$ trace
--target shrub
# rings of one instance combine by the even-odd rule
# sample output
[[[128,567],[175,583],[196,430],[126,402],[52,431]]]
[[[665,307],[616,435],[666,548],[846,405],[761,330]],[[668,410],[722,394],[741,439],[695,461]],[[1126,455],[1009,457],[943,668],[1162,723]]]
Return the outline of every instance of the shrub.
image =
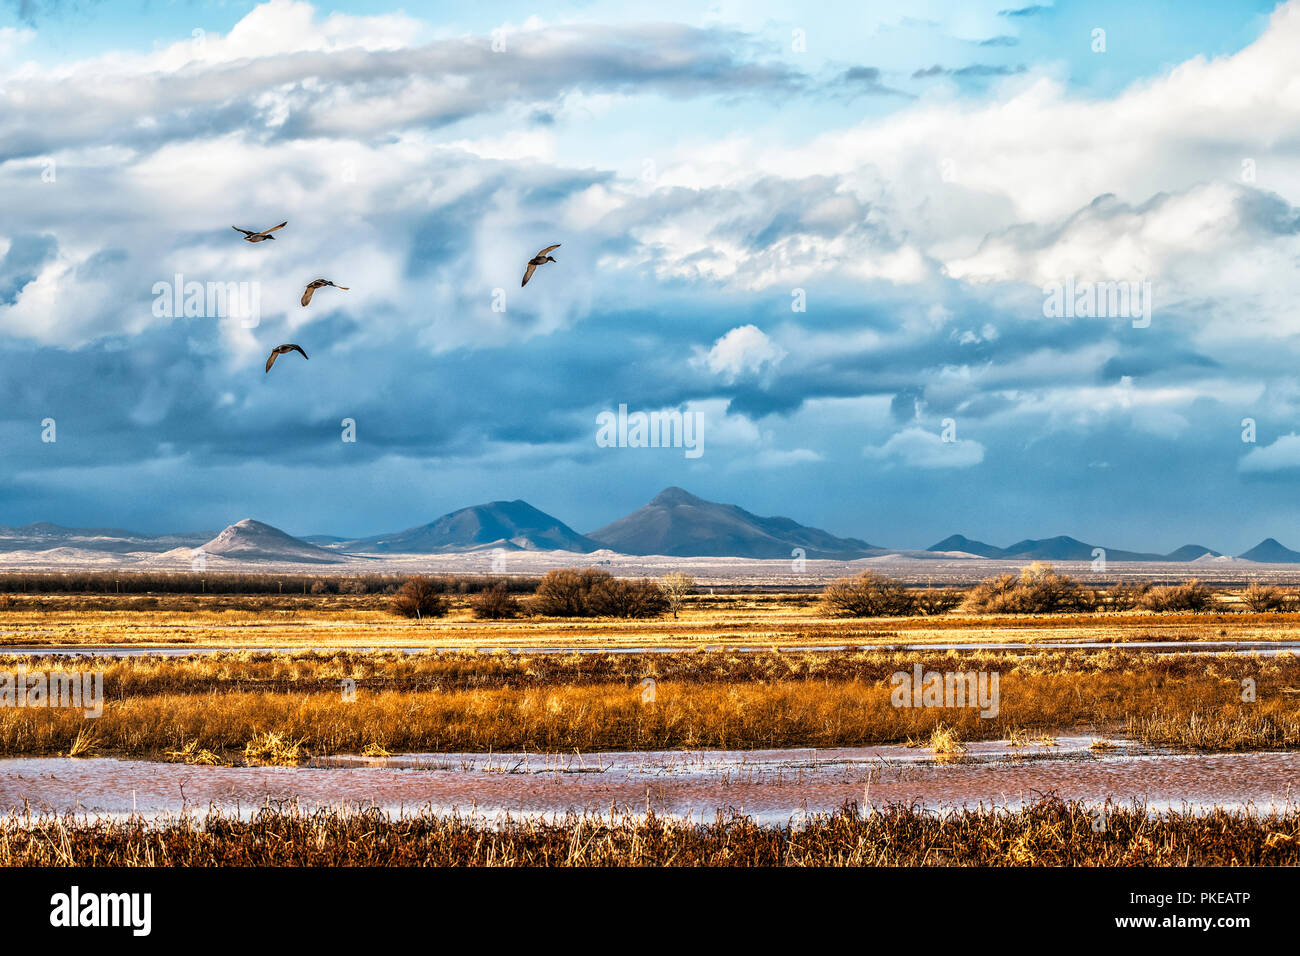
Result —
[[[591,568],[580,571],[571,568],[548,570],[539,583],[531,605],[535,613],[546,616],[567,617],[587,616],[585,596],[596,580],[610,577],[609,573]]]
[[[1211,590],[1195,579],[1182,584],[1157,586],[1149,589],[1139,601],[1139,606],[1145,609],[1155,611],[1190,611],[1197,612],[1206,610],[1213,600]]]
[[[822,609],[832,617],[864,617],[903,616],[914,612],[916,606],[913,597],[901,584],[893,580],[868,571],[857,576],[838,579],[827,586],[821,596]]]
[[[516,617],[521,609],[519,603],[510,593],[505,584],[499,583],[493,587],[483,590],[472,599],[471,606],[474,617],[481,619],[502,619]]]
[[[440,617],[445,615],[449,608],[447,601],[442,597],[438,584],[428,577],[419,576],[408,579],[396,593],[390,603],[390,611],[403,617],[422,619],[429,617]]]
[[[952,588],[929,588],[912,593],[913,601],[916,608],[919,612],[928,616],[934,616],[944,614],[956,607],[963,601],[963,595],[960,590]]]
[[[1243,593],[1242,598],[1243,602],[1250,611],[1257,612],[1264,612],[1281,610],[1287,607],[1291,602],[1290,596],[1281,588],[1252,582]]]
[[[1035,562],[1021,570],[1019,577],[1007,574],[984,581],[972,589],[966,600],[966,608],[985,613],[1024,614],[1087,610],[1095,608],[1097,601],[1093,593],[1083,588],[1072,578],[1057,573],[1049,563]]]
[[[664,590],[657,582],[650,580],[630,580],[607,577],[597,581],[585,594],[585,605],[587,614],[625,618],[642,618],[658,616],[669,609],[670,601]]]
[[[609,572],[593,568],[573,569],[556,569],[548,572],[539,583],[531,607],[534,612],[546,616],[577,617],[603,616],[626,617],[648,617],[661,614],[668,609],[669,601],[663,589],[655,582],[647,580],[635,581],[614,578]]]
[[[1101,600],[1106,608],[1117,611],[1127,611],[1138,607],[1152,586],[1148,581],[1129,584],[1117,584],[1104,593]]]

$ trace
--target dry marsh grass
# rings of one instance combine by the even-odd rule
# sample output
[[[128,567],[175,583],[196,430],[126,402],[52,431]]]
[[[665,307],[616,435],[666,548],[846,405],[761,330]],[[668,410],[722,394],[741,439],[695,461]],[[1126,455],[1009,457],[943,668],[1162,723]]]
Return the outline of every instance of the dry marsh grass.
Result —
[[[989,653],[856,652],[509,655],[401,655],[397,654],[213,655],[180,659],[20,659],[33,669],[103,668],[106,700],[102,717],[91,721],[72,709],[0,708],[0,754],[111,753],[146,756],[210,752],[226,760],[298,762],[309,754],[360,753],[372,745],[390,752],[631,750],[861,746],[930,739],[941,726],[962,741],[1007,738],[1029,740],[1071,729],[1102,733],[1126,732],[1147,743],[1222,750],[1300,747],[1300,696],[1284,692],[1300,683],[1300,660],[1292,656],[1188,658],[1141,652],[1045,652],[1029,657]],[[996,717],[982,719],[974,708],[902,708],[891,706],[889,677],[918,663],[934,671],[998,671],[1001,706]],[[657,675],[657,705],[642,706],[637,684],[648,672]],[[1257,700],[1244,703],[1240,689],[1245,678],[1255,681]],[[340,681],[356,680],[356,700],[344,701]]]
[[[303,763],[311,756],[306,748],[304,740],[290,738],[279,731],[265,731],[257,734],[244,745],[243,756],[247,763],[257,765],[293,766]]]
[[[1097,832],[1095,807],[1048,798],[1019,810],[974,810],[937,814],[897,804],[863,814],[854,806],[779,826],[763,826],[744,816],[719,814],[712,822],[693,822],[648,815],[576,816],[550,821],[507,819],[495,827],[475,818],[426,812],[395,818],[377,810],[265,808],[248,821],[214,811],[151,823],[141,818],[105,820],[12,813],[0,819],[0,866],[571,866],[716,866],[720,867],[897,866],[1245,866],[1300,864],[1300,811],[1259,815],[1233,811],[1148,813],[1143,807],[1106,806],[1106,826]]]
[[[704,647],[845,647],[913,643],[1018,641],[1049,646],[1054,641],[1099,641],[1300,640],[1300,614],[1227,612],[1198,614],[1133,612],[1094,614],[983,616],[965,614],[849,620],[825,618],[815,607],[782,603],[778,594],[747,597],[737,609],[688,603],[675,620],[670,617],[649,620],[532,618],[488,620],[475,617],[474,597],[452,596],[447,617],[412,621],[389,614],[383,596],[174,596],[186,607],[144,609],[127,605],[154,598],[108,595],[98,596],[114,610],[77,608],[75,594],[40,597],[49,607],[25,607],[21,594],[17,606],[0,612],[0,646],[184,646],[308,648],[413,648],[498,649],[644,647],[694,649]]]

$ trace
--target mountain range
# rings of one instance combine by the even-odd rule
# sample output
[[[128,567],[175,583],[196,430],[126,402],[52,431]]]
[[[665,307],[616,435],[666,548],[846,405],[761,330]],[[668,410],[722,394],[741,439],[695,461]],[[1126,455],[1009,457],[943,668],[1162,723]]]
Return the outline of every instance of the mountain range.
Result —
[[[585,535],[524,501],[495,501],[456,510],[431,522],[392,533],[349,539],[325,533],[298,538],[260,521],[245,518],[217,533],[144,534],[113,528],[68,528],[44,522],[15,527],[0,527],[0,554],[26,552],[74,556],[89,553],[181,556],[192,551],[236,561],[331,564],[347,561],[354,555],[401,555],[442,554],[491,550],[590,553],[602,551],[635,556],[716,557],[762,559],[825,559],[846,561],[894,556],[918,560],[958,559],[1092,561],[1099,547],[1068,536],[1024,540],[1003,548],[955,534],[923,550],[890,549],[801,524],[788,517],[762,517],[735,505],[708,501],[677,487],[668,487],[641,508]],[[1300,564],[1300,554],[1269,538],[1235,558],[1193,543],[1164,554],[1104,548],[1106,560],[1120,562],[1246,562]]]
[[[1003,548],[967,538],[961,535],[953,535],[926,549],[933,552],[960,552],[991,559],[1016,559],[1090,561],[1095,558],[1098,547],[1067,536],[1061,536],[1045,539],[1027,539]],[[1220,553],[1198,545],[1188,544],[1166,554],[1136,552],[1102,547],[1107,561],[1128,561],[1183,562],[1224,557]],[[1271,538],[1251,550],[1256,551],[1270,542],[1295,557],[1278,559],[1287,562],[1300,560],[1300,554],[1289,552]]]

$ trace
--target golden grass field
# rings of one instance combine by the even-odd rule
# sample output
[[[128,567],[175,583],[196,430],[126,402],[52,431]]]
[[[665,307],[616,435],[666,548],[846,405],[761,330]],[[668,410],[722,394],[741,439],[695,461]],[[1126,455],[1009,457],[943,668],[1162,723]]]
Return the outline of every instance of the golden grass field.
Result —
[[[942,729],[962,741],[1070,732],[1129,735],[1149,744],[1224,750],[1288,748],[1300,745],[1300,658],[1293,655],[1195,657],[1120,650],[1033,653],[858,650],[837,652],[772,651],[752,653],[701,651],[660,654],[408,654],[388,652],[221,653],[180,658],[0,658],[0,671],[24,664],[31,670],[102,670],[107,704],[97,720],[69,708],[0,708],[0,754],[144,755],[199,762],[297,762],[310,755],[365,752],[506,751],[556,752],[698,748],[838,747],[928,741]],[[1001,709],[990,719],[967,707],[900,708],[892,705],[889,677],[918,662],[927,670],[998,672]],[[647,674],[658,679],[657,701],[646,706],[636,685]],[[343,681],[355,681],[355,700],[344,700]],[[1255,700],[1242,700],[1245,680],[1253,682]]]
[[[1202,614],[1141,612],[992,616],[952,613],[940,616],[844,620],[825,616],[814,593],[761,593],[693,597],[681,614],[645,620],[521,618],[501,621],[475,620],[466,598],[455,599],[447,617],[420,622],[391,615],[384,595],[9,595],[0,607],[0,646],[89,645],[267,647],[304,649],[387,648],[509,649],[514,648],[694,648],[854,645],[866,646],[908,643],[1255,640],[1300,640],[1300,613],[1249,613],[1233,610]]]
[[[0,708],[0,754],[121,754],[189,760],[303,759],[310,754],[416,751],[558,751],[847,746],[927,740],[942,726],[963,739],[1000,739],[1027,732],[1126,733],[1148,743],[1217,749],[1292,747],[1300,743],[1300,656],[1202,656],[1162,651],[1182,642],[1300,640],[1300,614],[1222,610],[1203,614],[1138,612],[1000,616],[965,614],[852,620],[828,618],[812,593],[730,593],[693,596],[676,618],[475,620],[468,597],[456,596],[449,615],[421,622],[393,616],[384,594],[11,594],[0,601],[0,668],[103,670],[107,703],[98,720],[67,709]],[[917,662],[938,671],[995,671],[1001,675],[1001,711],[989,720],[968,708],[900,708],[890,705],[889,675]],[[4,658],[4,647],[209,648],[216,653],[184,657]],[[1059,642],[1158,642],[1161,649],[1053,650]],[[634,685],[650,673],[660,681],[657,704],[644,708]],[[978,644],[1031,643],[1033,650],[979,652]],[[925,644],[971,644],[977,649],[924,651]],[[356,681],[356,701],[342,701],[342,680]],[[1257,700],[1242,701],[1242,681],[1257,683]],[[920,645],[911,652],[890,645]]]

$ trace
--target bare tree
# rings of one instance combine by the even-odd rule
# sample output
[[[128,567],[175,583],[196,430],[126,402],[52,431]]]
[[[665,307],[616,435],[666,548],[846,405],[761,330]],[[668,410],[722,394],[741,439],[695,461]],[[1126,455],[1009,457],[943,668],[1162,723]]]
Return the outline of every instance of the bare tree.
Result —
[[[668,599],[668,606],[676,620],[678,612],[684,604],[687,596],[693,593],[696,587],[696,582],[691,576],[681,572],[671,572],[660,579],[660,585]]]

